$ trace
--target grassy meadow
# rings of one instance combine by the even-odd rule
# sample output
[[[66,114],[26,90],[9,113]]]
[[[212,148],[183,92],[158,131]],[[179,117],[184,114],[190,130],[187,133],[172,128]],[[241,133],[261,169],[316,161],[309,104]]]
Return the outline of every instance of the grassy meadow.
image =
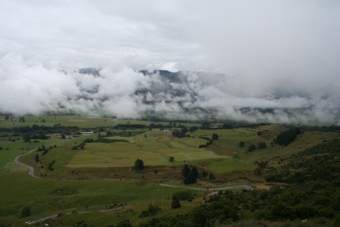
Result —
[[[142,223],[154,217],[171,216],[187,212],[203,203],[204,191],[195,191],[197,197],[191,202],[181,202],[182,207],[178,209],[171,209],[171,198],[174,192],[186,190],[182,188],[181,169],[184,164],[194,165],[198,167],[200,176],[199,181],[192,187],[218,187],[242,183],[263,188],[267,188],[263,177],[255,175],[254,171],[257,167],[256,162],[266,160],[285,157],[339,136],[336,132],[307,131],[297,136],[296,140],[287,146],[280,146],[272,142],[287,127],[282,125],[264,125],[226,129],[198,129],[181,138],[174,137],[171,132],[172,128],[160,129],[115,129],[114,125],[125,124],[141,124],[147,126],[154,122],[135,120],[119,120],[111,118],[90,118],[78,116],[25,116],[25,122],[19,122],[18,119],[0,120],[0,128],[9,129],[13,127],[40,125],[52,127],[57,124],[63,126],[74,126],[95,131],[93,135],[81,136],[68,136],[64,139],[58,134],[46,139],[40,139],[30,142],[24,142],[22,136],[1,131],[0,144],[0,226],[22,226],[25,222],[39,219],[51,215],[60,214],[60,218],[49,222],[53,226],[85,224],[96,226],[107,226],[128,219],[134,224]],[[35,168],[35,174],[42,179],[33,178],[27,175],[27,170],[14,162],[15,157],[43,146],[47,151],[35,151],[23,157],[19,160]],[[155,204],[163,210],[152,217],[140,218],[139,214],[150,205]],[[146,168],[142,171],[136,171],[132,168],[137,158],[142,159]],[[102,128],[100,133],[112,132],[112,135],[105,137],[105,142],[97,141],[99,133],[96,128]],[[103,212],[103,210],[121,205],[126,206],[123,210],[114,212]],[[265,143],[267,148],[247,151],[248,146],[254,145],[257,147],[259,143]],[[23,207],[29,207],[31,212],[30,217],[20,217]],[[201,148],[214,133],[219,137],[209,145]],[[82,149],[74,149],[82,144],[87,138],[95,141],[86,143]],[[215,177],[209,179],[200,175],[206,171]],[[163,187],[159,183],[169,183],[180,187]],[[196,126],[199,123],[181,123],[189,127]],[[156,122],[165,127],[169,126],[169,122]],[[168,161],[170,157],[174,158],[173,162]],[[239,146],[241,141],[245,146]],[[39,156],[38,162],[35,156]]]

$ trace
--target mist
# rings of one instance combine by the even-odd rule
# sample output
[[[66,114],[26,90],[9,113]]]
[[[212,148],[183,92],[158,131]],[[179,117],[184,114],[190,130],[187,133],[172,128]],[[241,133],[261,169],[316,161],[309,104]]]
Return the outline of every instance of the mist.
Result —
[[[205,119],[212,118],[260,122],[319,124],[340,124],[340,26],[340,2],[329,0],[271,1],[267,0],[219,1],[208,3],[204,1],[123,1],[60,1],[48,2],[40,0],[26,1],[15,0],[0,2],[0,112],[17,114],[74,113],[95,116],[108,115],[123,118],[137,118],[150,114],[173,118]],[[99,75],[79,73],[79,69],[90,67],[98,69]],[[168,70],[176,73],[176,79],[171,79],[156,70]]]

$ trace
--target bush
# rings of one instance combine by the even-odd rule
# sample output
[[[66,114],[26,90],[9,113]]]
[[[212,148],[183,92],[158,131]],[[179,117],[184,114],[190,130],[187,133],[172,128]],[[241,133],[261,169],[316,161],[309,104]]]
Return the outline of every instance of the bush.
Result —
[[[171,204],[171,208],[174,209],[180,208],[181,206],[180,201],[176,199],[173,199]]]
[[[185,164],[182,169],[183,182],[185,184],[193,184],[197,182],[198,172],[197,168],[194,166],[189,166],[186,164]]]
[[[24,207],[21,212],[21,217],[27,217],[31,216],[31,211],[30,207]]]
[[[265,142],[259,142],[258,145],[258,149],[265,149],[267,146]]]
[[[187,191],[182,191],[174,193],[172,197],[173,200],[186,201],[192,201],[194,198],[194,193],[192,191],[186,190]]]
[[[144,168],[144,163],[141,159],[137,159],[134,164],[134,169],[137,170],[143,170]]]
[[[152,216],[158,213],[161,209],[161,208],[156,205],[150,204],[148,208],[148,210],[146,210],[142,211],[139,217],[145,217]]]
[[[292,142],[294,141],[298,134],[300,134],[300,129],[296,128],[291,128],[291,129],[284,131],[279,134],[275,140],[276,143],[280,145],[286,146]]]
[[[256,149],[255,145],[250,145],[247,149],[248,152],[252,152],[252,151],[256,150]]]

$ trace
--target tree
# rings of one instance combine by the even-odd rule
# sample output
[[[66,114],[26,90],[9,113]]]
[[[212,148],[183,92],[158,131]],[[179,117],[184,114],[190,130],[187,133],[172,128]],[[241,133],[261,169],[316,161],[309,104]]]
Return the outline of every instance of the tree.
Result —
[[[265,149],[267,146],[265,142],[259,142],[258,145],[258,149]]]
[[[36,154],[35,157],[35,162],[39,162],[40,158],[39,159],[39,154]]]
[[[255,145],[250,145],[247,149],[248,152],[252,152],[252,151],[256,150],[256,149]]]
[[[197,168],[194,166],[190,166],[190,167],[186,164],[185,164],[182,169],[183,182],[185,184],[193,184],[197,182],[198,172]]]
[[[118,221],[117,227],[132,227],[133,226],[130,222],[129,220],[124,220],[119,222]]]
[[[288,130],[282,132],[276,137],[275,142],[280,145],[286,146],[292,142],[294,141],[298,134],[302,133],[301,132],[299,128],[292,128]]]
[[[29,217],[31,215],[31,211],[30,207],[24,207],[21,212],[21,217]]]
[[[171,206],[172,209],[176,209],[181,207],[180,201],[178,199],[174,198],[172,201]]]
[[[213,133],[212,136],[212,140],[217,140],[219,136],[217,135],[219,134]]]
[[[174,162],[175,160],[176,159],[172,156],[169,157],[169,162]]]
[[[137,159],[134,164],[134,169],[137,170],[143,170],[144,168],[144,163],[141,159]]]
[[[190,170],[189,166],[186,164],[185,164],[182,169],[182,175],[185,179],[186,178],[189,176]]]
[[[30,143],[31,141],[31,135],[29,133],[25,133],[23,136],[24,143],[25,142],[26,142]]]
[[[243,141],[242,140],[239,144],[240,147],[244,147],[245,146],[245,142]]]

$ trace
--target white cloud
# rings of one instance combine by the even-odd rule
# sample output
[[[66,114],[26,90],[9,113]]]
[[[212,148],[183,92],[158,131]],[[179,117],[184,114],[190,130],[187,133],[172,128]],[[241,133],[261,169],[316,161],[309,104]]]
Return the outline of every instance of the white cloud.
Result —
[[[340,71],[340,2],[330,0],[321,1],[313,0],[277,0],[208,1],[153,0],[147,1],[129,0],[125,1],[93,0],[54,1],[34,0],[5,0],[0,2],[0,111],[37,114],[47,110],[60,110],[61,106],[67,109],[84,113],[109,112],[121,116],[137,116],[139,112],[147,110],[185,114],[177,102],[186,107],[218,108],[220,117],[228,116],[237,119],[245,119],[250,116],[240,111],[241,107],[266,108],[309,109],[306,118],[318,119],[323,122],[339,122]],[[140,69],[160,69],[190,71],[220,72],[225,74],[197,73],[185,73],[184,84],[165,83],[156,75],[145,77],[135,71]],[[301,116],[292,116],[276,109],[277,117],[257,112],[251,112],[253,119],[264,118],[284,122],[289,120],[304,121]],[[145,106],[139,97],[135,96],[135,90],[146,88],[155,93],[147,96],[149,102],[158,101],[160,105]],[[102,67],[101,77],[94,77],[73,72],[83,67]],[[178,97],[162,91],[169,88],[194,92],[199,96],[193,98],[188,94]],[[64,74],[59,70],[66,70],[68,74]]]

